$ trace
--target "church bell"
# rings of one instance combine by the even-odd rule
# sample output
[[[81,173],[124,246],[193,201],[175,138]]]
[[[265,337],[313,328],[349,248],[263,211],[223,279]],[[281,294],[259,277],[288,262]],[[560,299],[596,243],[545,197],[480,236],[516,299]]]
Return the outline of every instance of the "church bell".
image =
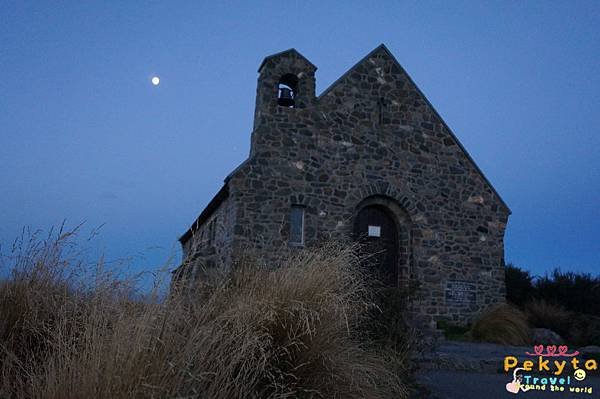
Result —
[[[295,102],[294,100],[293,91],[289,88],[285,88],[283,87],[279,89],[280,91],[278,99],[278,105],[288,107],[294,106]]]

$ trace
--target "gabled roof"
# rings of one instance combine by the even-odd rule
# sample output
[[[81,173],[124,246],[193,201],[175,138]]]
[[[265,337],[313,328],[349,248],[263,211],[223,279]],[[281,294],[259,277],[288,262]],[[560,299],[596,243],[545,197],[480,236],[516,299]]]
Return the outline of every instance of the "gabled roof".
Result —
[[[314,68],[315,72],[318,68],[305,57],[294,48],[292,48],[287,50],[276,53],[268,56],[264,58],[258,69],[259,74],[263,67],[269,60],[282,56],[289,54],[295,54],[297,57],[302,59]]]
[[[335,81],[318,96],[318,100],[322,98],[326,95],[338,85],[358,67],[378,52],[383,52],[388,58],[392,60],[407,78],[410,84],[414,86],[417,92],[424,100],[433,112],[435,116],[439,119],[464,154],[491,189],[495,195],[510,214],[512,213],[509,207],[473,159],[454,133],[420,89],[386,46],[382,43],[359,61]]]
[[[224,184],[211,200],[191,226],[188,229],[179,239],[179,240],[183,245],[205,221],[217,210],[220,205],[229,195],[229,187],[228,183],[234,174],[248,163],[250,159],[246,159],[224,179]]]
[[[227,181],[225,183],[204,209],[202,212],[190,227],[178,240],[183,244],[190,238],[191,238],[194,233],[213,213],[220,205],[229,195],[229,187]]]
[[[354,70],[359,66],[365,62],[375,54],[379,51],[384,51],[392,60],[396,62],[403,72],[408,76],[404,70],[399,63],[392,54],[383,43],[370,52],[355,64],[342,75],[337,79],[318,96],[319,100],[321,98],[333,89],[347,77]]]

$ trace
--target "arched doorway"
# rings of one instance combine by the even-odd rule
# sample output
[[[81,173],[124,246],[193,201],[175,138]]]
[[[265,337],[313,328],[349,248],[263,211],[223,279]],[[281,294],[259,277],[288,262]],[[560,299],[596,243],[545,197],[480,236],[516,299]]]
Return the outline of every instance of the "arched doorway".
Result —
[[[392,212],[384,206],[377,204],[363,206],[356,216],[354,226],[354,238],[360,242],[361,246],[361,255],[364,256],[364,264],[385,285],[391,287],[398,287],[398,250],[399,244],[397,223]]]

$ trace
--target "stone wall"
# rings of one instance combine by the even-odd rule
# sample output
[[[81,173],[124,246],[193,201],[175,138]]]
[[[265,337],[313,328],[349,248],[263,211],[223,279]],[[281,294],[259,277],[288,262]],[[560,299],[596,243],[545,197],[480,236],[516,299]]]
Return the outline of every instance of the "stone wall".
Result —
[[[235,223],[235,203],[228,198],[226,198],[205,222],[200,225],[193,233],[190,239],[183,244],[183,254],[184,264],[181,271],[185,273],[187,278],[195,283],[201,283],[206,280],[208,276],[218,270],[221,271],[228,268],[231,264],[231,249],[233,241],[233,235]]]
[[[314,97],[314,66],[293,50],[269,59],[261,66],[257,94],[257,106],[250,158],[230,176],[227,204],[222,204],[215,217],[225,217],[231,228],[222,241],[226,247],[216,257],[227,263],[227,254],[251,246],[267,260],[277,261],[281,254],[274,248],[285,248],[289,237],[289,216],[292,205],[305,205],[305,246],[317,245],[325,239],[351,240],[354,216],[366,200],[389,201],[400,226],[404,252],[399,262],[401,285],[409,281],[417,282],[420,287],[412,302],[415,317],[431,328],[439,318],[467,324],[481,310],[494,303],[504,301],[504,276],[503,239],[509,210],[439,116],[390,53],[382,46],[372,52],[318,97]],[[277,106],[277,78],[287,73],[299,75],[298,103],[296,109]]]

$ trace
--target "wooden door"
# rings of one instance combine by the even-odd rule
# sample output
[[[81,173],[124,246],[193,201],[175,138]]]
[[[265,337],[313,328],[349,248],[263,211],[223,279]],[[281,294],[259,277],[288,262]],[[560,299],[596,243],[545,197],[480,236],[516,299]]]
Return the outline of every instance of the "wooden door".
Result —
[[[354,229],[354,238],[360,242],[365,266],[371,271],[387,286],[396,287],[398,279],[398,233],[396,224],[393,217],[387,209],[378,205],[364,207],[358,214],[355,220]]]

